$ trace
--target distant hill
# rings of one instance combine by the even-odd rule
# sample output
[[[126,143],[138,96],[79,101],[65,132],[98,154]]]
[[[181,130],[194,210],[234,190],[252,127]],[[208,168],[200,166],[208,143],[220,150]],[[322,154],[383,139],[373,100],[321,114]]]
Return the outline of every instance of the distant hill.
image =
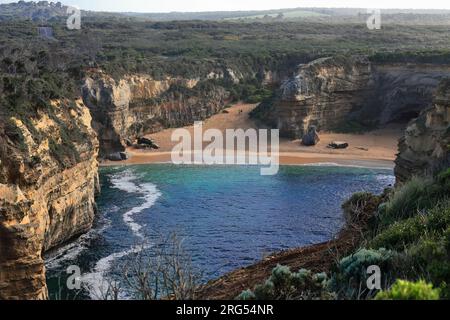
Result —
[[[244,20],[253,21],[258,20],[262,21],[279,20],[285,20],[289,21],[303,19],[322,20],[328,22],[359,22],[368,16],[367,9],[363,8],[290,8],[286,9],[279,9],[259,11],[241,11],[219,12],[181,12],[159,13],[123,13],[123,15],[140,19],[159,21],[184,20]],[[418,23],[422,22],[434,24],[450,24],[450,10],[436,10],[432,9],[424,10],[400,9],[383,9],[382,12],[388,22]]]
[[[329,23],[360,23],[365,21],[368,16],[367,9],[361,8],[290,8],[286,9],[279,9],[258,11],[256,10],[251,11],[207,12],[181,12],[159,13],[144,13],[126,12],[120,13],[85,11],[81,13],[86,17],[109,17],[133,19],[144,21],[204,20],[208,21],[235,20],[251,22],[266,22],[306,20],[321,21]],[[64,17],[67,17],[67,7],[60,2],[55,3],[46,1],[33,2],[19,1],[19,2],[0,5],[0,21],[10,20],[14,19],[19,20],[50,21]],[[445,25],[450,24],[450,10],[438,10],[382,9],[384,23],[414,24]]]
[[[46,1],[34,2],[30,2],[21,1],[14,3],[4,4],[0,5],[0,20],[20,19],[21,20],[31,20],[35,21],[50,20],[54,18],[65,16],[67,15],[67,6],[64,6],[61,2],[53,3]]]

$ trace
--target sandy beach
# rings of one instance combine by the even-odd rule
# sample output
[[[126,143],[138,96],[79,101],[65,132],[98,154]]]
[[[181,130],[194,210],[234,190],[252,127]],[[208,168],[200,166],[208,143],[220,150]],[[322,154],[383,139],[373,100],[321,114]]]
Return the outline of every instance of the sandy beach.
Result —
[[[303,146],[299,140],[280,139],[279,159],[281,165],[300,165],[322,163],[330,163],[342,165],[372,167],[393,168],[397,151],[398,142],[404,129],[398,125],[362,134],[341,134],[325,132],[319,132],[321,141],[315,146],[311,147]],[[122,165],[127,165],[171,162],[171,150],[179,142],[171,142],[171,136],[175,129],[167,129],[157,133],[146,136],[152,139],[160,146],[160,150],[138,150],[132,147],[127,149],[130,159],[122,162],[114,162],[108,161],[102,162],[101,166]],[[204,121],[203,130],[217,129],[224,133],[226,129],[238,129],[263,128],[249,117],[249,113],[257,106],[248,104],[236,104],[223,113],[218,114]],[[346,141],[349,145],[348,149],[339,150],[329,149],[328,145],[333,141]],[[185,127],[193,136],[194,126]]]

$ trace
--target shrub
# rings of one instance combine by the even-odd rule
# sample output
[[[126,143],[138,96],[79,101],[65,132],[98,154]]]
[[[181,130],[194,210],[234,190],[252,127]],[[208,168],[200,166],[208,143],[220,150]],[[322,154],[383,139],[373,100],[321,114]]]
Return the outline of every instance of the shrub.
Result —
[[[256,300],[256,295],[250,290],[245,290],[236,298],[239,300]]]
[[[437,289],[433,289],[433,285],[429,284],[422,280],[417,282],[410,282],[402,280],[397,280],[395,284],[387,291],[382,291],[378,293],[375,299],[378,300],[438,300],[440,295],[439,290]]]
[[[398,222],[388,228],[379,234],[369,242],[370,247],[375,249],[383,247],[404,252],[405,263],[400,268],[403,274],[412,279],[416,279],[418,273],[428,281],[441,288],[441,295],[444,297],[450,297],[450,289],[447,283],[450,278],[450,200],[444,200],[435,205],[435,207],[426,211],[426,214],[416,216],[407,220]]]
[[[80,156],[74,144],[70,140],[59,143],[54,139],[50,137],[49,142],[49,147],[50,155],[57,161],[61,168],[67,169],[73,166],[80,161]]]
[[[356,277],[365,278],[367,268],[372,265],[378,265],[380,266],[391,260],[395,256],[395,252],[380,248],[382,249],[376,250],[361,249],[354,254],[350,256],[344,258],[340,261],[339,266],[340,271],[345,275],[349,277]]]
[[[387,282],[391,277],[391,271],[396,263],[396,260],[399,258],[396,252],[387,250],[382,248],[377,250],[372,250],[363,248],[353,254],[342,259],[338,264],[337,269],[331,280],[331,288],[340,294],[339,295],[345,298],[362,298],[374,296],[374,291],[366,289],[367,273],[368,267],[375,265],[385,272],[383,273]]]
[[[385,208],[380,217],[382,225],[388,225],[396,221],[404,219],[416,215],[419,210],[431,207],[434,203],[434,196],[435,189],[433,186],[433,181],[428,178],[421,178],[415,177],[399,188],[395,190],[386,204]]]
[[[450,168],[447,169],[443,171],[438,175],[438,179],[439,183],[448,187],[449,189],[450,187]],[[449,129],[450,131],[450,126]]]
[[[328,276],[324,273],[315,274],[308,270],[302,269],[297,273],[292,273],[288,267],[279,265],[273,269],[271,277],[263,284],[255,286],[254,291],[248,290],[242,292],[236,299],[241,300],[295,300],[318,299],[333,299],[335,295],[328,290]]]
[[[450,251],[448,245],[450,231],[450,227],[442,237],[433,237],[420,239],[417,244],[416,244],[407,251],[408,265],[412,266],[411,269],[422,274],[425,279],[441,289],[441,296],[446,299],[450,299],[450,287],[447,285],[450,278]]]
[[[418,215],[409,219],[397,222],[384,230],[371,240],[370,245],[373,248],[380,248],[382,247],[390,249],[400,250],[413,243],[417,242],[421,237],[433,235],[441,235],[450,225],[450,200],[444,200],[435,205],[435,207],[426,211],[424,215]]]
[[[5,128],[5,133],[18,147],[21,151],[25,152],[27,151],[27,147],[23,133],[20,128],[15,125],[14,121],[10,120],[6,121]]]
[[[350,199],[345,202],[342,207],[347,225],[351,226],[371,219],[376,211],[381,202],[381,198],[370,193],[366,192],[360,192],[352,195]]]

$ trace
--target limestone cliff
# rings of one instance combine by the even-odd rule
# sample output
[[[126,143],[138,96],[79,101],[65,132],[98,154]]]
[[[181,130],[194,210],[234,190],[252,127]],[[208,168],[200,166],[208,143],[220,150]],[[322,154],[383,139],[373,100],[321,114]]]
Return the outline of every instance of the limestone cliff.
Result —
[[[140,135],[155,132],[170,127],[178,127],[190,124],[197,120],[202,120],[217,113],[225,106],[228,93],[222,87],[211,85],[198,79],[188,79],[168,77],[162,80],[157,80],[145,75],[128,75],[119,80],[115,80],[101,71],[97,71],[90,74],[86,77],[82,91],[84,101],[91,111],[93,118],[93,126],[98,134],[101,148],[100,153],[102,157],[111,152],[124,150],[127,139],[132,140]],[[223,75],[212,75],[208,77],[222,77]],[[233,78],[237,76],[233,73]]]
[[[425,109],[431,106],[436,89],[441,81],[450,75],[450,66],[446,65],[418,64],[374,64],[373,67],[376,86],[376,97],[373,103],[365,106],[373,109],[372,113],[366,112],[376,118],[379,124],[383,125],[394,122],[401,123],[406,123],[415,118]]]
[[[322,58],[305,65],[301,65],[295,75],[283,83],[277,96],[271,101],[267,101],[259,106],[255,116],[279,129],[281,135],[293,138],[301,138],[310,125],[314,125],[320,130],[340,130],[350,122],[357,122],[366,127],[387,124],[393,122],[404,123],[418,116],[421,111],[431,105],[433,94],[439,83],[442,79],[450,75],[450,66],[397,64],[375,64],[370,62],[367,57],[359,56]]]
[[[441,170],[450,167],[450,80],[443,80],[438,89],[435,97],[433,106],[425,111],[415,120],[411,122],[399,144],[399,154],[396,160],[395,174],[399,183],[405,182],[413,176],[417,175],[421,176],[435,174]]]
[[[98,165],[97,161],[98,145],[95,132],[91,129],[91,118],[88,108],[80,101],[61,100],[50,103],[47,110],[39,110],[35,116],[27,118],[11,117],[0,122],[0,299],[45,299],[47,294],[44,262],[42,256],[43,252],[61,244],[90,229],[94,219],[95,207],[94,195],[98,187]]]
[[[274,104],[274,109],[271,116],[276,118],[271,120],[280,130],[280,135],[291,137],[301,137],[307,130],[309,125],[314,125],[320,129],[332,127],[345,119],[346,115],[364,103],[364,93],[368,92],[370,87],[373,83],[371,76],[371,65],[365,57],[352,57],[348,59],[340,57],[317,59],[309,64],[300,66],[296,75],[281,86],[279,99]],[[270,116],[266,113],[265,117]]]

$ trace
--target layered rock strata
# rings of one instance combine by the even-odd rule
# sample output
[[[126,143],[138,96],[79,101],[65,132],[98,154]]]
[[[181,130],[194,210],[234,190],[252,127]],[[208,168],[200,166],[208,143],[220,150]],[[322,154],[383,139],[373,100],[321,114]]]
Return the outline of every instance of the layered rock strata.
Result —
[[[260,104],[254,115],[258,118],[279,129],[282,136],[293,138],[301,138],[312,124],[320,130],[334,131],[347,130],[350,123],[358,123],[367,128],[394,123],[405,123],[418,116],[421,111],[431,106],[434,93],[440,81],[450,75],[450,66],[443,66],[423,64],[373,64],[365,56],[351,56],[347,57],[338,57],[322,58],[305,65],[301,65],[295,75],[283,83],[276,98],[272,102]]]
[[[98,181],[98,144],[95,132],[91,128],[91,118],[88,108],[80,101],[53,101],[46,111],[39,111],[38,115],[27,119],[11,118],[2,120],[0,127],[0,299],[46,299],[47,293],[43,253],[89,230],[93,223],[96,209],[94,195],[99,188]]]
[[[118,81],[101,72],[97,72],[87,76],[82,90],[84,101],[91,111],[93,118],[93,127],[98,134],[101,148],[100,153],[102,157],[112,152],[123,151],[126,146],[126,140],[133,140],[141,135],[155,132],[170,127],[180,127],[191,124],[195,121],[205,119],[219,112],[226,104],[229,93],[223,87],[211,85],[207,86],[199,79],[167,78],[163,80],[157,80],[145,75],[128,75]]]
[[[398,184],[405,182],[414,176],[423,176],[437,174],[442,170],[450,167],[450,80],[444,80],[441,83],[434,99],[433,106],[425,111],[415,120],[410,123],[404,135],[399,144],[399,153],[396,162],[395,172]]]

